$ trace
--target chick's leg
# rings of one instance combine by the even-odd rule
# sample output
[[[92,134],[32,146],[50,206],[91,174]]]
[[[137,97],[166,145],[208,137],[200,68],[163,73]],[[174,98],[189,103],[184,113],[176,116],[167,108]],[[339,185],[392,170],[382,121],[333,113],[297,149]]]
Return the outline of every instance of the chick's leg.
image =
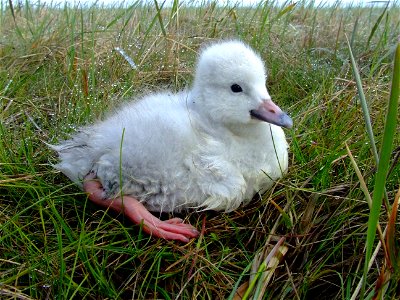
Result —
[[[154,216],[136,199],[130,196],[117,197],[113,199],[104,199],[102,185],[96,178],[95,173],[90,173],[84,177],[83,190],[88,193],[91,201],[101,206],[125,214],[130,220],[136,224],[143,224],[143,230],[147,233],[151,235],[169,240],[178,240],[184,242],[189,242],[190,239],[198,236],[199,232],[194,227],[189,224],[184,224],[182,219],[176,218],[164,221],[162,221]]]

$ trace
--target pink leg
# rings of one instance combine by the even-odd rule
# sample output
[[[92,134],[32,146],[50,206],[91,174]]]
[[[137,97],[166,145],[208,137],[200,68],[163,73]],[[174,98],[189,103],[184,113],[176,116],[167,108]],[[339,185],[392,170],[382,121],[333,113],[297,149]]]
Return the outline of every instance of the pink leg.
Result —
[[[110,208],[118,212],[124,213],[130,220],[136,224],[140,224],[143,223],[143,230],[151,235],[169,240],[178,240],[184,242],[189,242],[190,239],[198,236],[199,232],[194,227],[189,224],[184,224],[182,219],[176,218],[164,221],[162,221],[154,216],[136,199],[130,196],[119,197],[112,199],[104,199],[102,185],[96,178],[95,173],[90,173],[84,177],[83,190],[89,194],[89,199],[93,202],[103,207]]]

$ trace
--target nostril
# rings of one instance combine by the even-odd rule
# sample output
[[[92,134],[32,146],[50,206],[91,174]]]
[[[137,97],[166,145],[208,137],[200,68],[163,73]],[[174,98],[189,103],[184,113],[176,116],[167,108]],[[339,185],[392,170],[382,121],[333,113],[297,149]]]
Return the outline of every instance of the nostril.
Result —
[[[269,109],[269,112],[275,114],[277,112],[273,109]]]

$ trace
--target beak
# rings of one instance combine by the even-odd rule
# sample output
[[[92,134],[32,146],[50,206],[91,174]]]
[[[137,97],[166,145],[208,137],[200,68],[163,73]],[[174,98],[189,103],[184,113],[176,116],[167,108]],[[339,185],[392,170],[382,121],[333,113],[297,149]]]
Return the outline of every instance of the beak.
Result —
[[[279,126],[287,128],[292,128],[293,122],[291,118],[276,105],[273,101],[269,100],[264,100],[262,104],[256,109],[250,111],[250,115],[254,118],[263,121]]]

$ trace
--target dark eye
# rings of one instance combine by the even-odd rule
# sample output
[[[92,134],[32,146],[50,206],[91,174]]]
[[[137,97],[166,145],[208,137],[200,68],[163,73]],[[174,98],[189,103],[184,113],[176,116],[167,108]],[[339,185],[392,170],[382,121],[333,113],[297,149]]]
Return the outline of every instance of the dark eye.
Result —
[[[236,84],[233,84],[231,87],[232,92],[237,93],[241,92],[243,91],[240,85]]]

